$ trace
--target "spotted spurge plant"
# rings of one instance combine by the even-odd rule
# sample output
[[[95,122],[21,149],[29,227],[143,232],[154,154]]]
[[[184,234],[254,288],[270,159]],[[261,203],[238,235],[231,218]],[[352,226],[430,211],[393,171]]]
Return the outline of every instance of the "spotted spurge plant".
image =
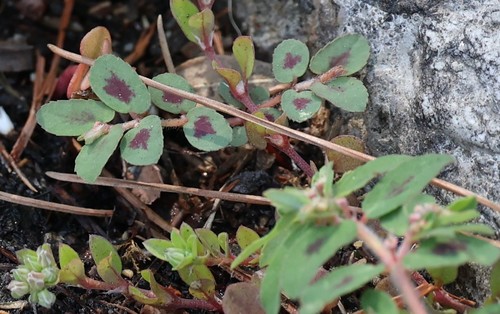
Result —
[[[122,60],[110,54],[111,40],[108,32],[98,27],[82,40],[81,54],[96,60],[92,67],[80,67],[67,90],[72,99],[45,104],[37,114],[37,121],[48,132],[61,136],[75,136],[85,143],[76,160],[75,172],[89,183],[96,180],[109,158],[118,147],[122,158],[130,164],[145,165],[157,163],[163,151],[163,127],[182,127],[188,142],[200,150],[215,151],[231,145],[238,146],[248,142],[260,150],[272,145],[284,152],[312,179],[310,188],[303,190],[292,188],[266,191],[265,195],[277,209],[280,218],[270,233],[261,238],[248,228],[241,227],[235,236],[242,252],[237,258],[229,245],[229,236],[224,233],[218,235],[207,229],[193,229],[185,224],[171,232],[169,240],[151,239],[145,241],[144,246],[152,255],[169,263],[187,285],[195,300],[182,299],[172,289],[158,284],[150,270],[141,271],[142,278],[149,283],[151,290],[137,288],[121,276],[122,266],[119,255],[109,242],[99,236],[91,236],[89,244],[101,281],[88,277],[77,253],[67,245],[60,246],[58,267],[47,244],[36,251],[24,250],[17,253],[21,264],[13,273],[14,279],[8,287],[15,298],[30,294],[30,302],[50,307],[55,300],[50,288],[59,283],[120,293],[146,304],[168,309],[193,308],[217,311],[222,308],[216,300],[216,283],[210,267],[258,267],[266,272],[260,286],[260,302],[267,313],[278,313],[282,296],[299,302],[300,313],[317,313],[339,297],[359,289],[384,272],[388,274],[411,313],[428,313],[435,302],[443,304],[442,285],[456,280],[458,266],[471,262],[494,266],[493,275],[498,275],[500,250],[483,239],[473,237],[471,233],[489,235],[493,232],[487,225],[466,223],[478,216],[474,197],[461,199],[445,207],[437,205],[433,198],[422,192],[431,179],[452,160],[449,156],[431,155],[417,157],[389,156],[379,158],[355,169],[344,167],[336,172],[345,173],[336,183],[331,163],[315,173],[290,144],[288,137],[248,121],[236,126],[214,110],[172,93],[145,86],[133,68]],[[273,54],[272,69],[277,82],[289,85],[272,99],[264,88],[249,86],[256,57],[251,37],[241,36],[234,41],[233,52],[240,70],[227,67],[214,52],[213,43],[215,19],[211,8],[213,1],[170,0],[172,13],[187,38],[199,46],[224,81],[219,87],[219,93],[226,102],[255,116],[286,126],[289,120],[302,123],[313,117],[325,101],[345,111],[359,112],[365,110],[368,95],[361,81],[349,76],[363,69],[369,55],[369,43],[360,35],[348,34],[333,40],[311,57],[307,46],[295,39],[287,39],[277,46]],[[376,257],[372,263],[341,265],[329,271],[322,268],[336,253],[357,240]],[[400,309],[386,292],[366,290],[361,298],[361,304],[368,313],[400,313]],[[409,273],[425,269],[434,278],[436,289],[423,300],[414,289]],[[176,74],[166,73],[152,78],[156,82],[191,93],[193,89],[185,79]],[[495,313],[498,309],[499,285],[493,276],[489,305],[476,313]],[[369,187],[360,208],[350,206],[346,197],[365,191]],[[179,117],[163,120],[151,110],[152,105]],[[387,235],[382,237],[369,227],[369,220],[378,220]],[[299,82],[308,69],[316,76]],[[117,112],[124,121],[117,121]],[[398,236],[405,238],[398,244]]]
[[[51,102],[43,106],[37,114],[37,121],[48,132],[61,136],[76,136],[85,143],[75,162],[75,172],[86,181],[95,181],[115,149],[119,147],[122,158],[132,165],[147,165],[157,163],[163,151],[163,127],[182,127],[187,140],[196,148],[206,151],[215,151],[230,146],[240,146],[249,142],[256,148],[265,149],[269,143],[284,152],[309,176],[314,175],[311,167],[292,147],[288,137],[268,130],[251,122],[231,126],[224,116],[209,108],[200,107],[194,102],[171,93],[145,86],[133,68],[122,60],[110,54],[111,39],[106,29],[100,27],[89,32],[82,41],[81,54],[97,59],[90,69],[84,65],[78,68],[68,88],[68,95],[79,96],[80,90],[90,87],[96,99],[74,99]],[[284,125],[288,124],[287,119],[302,122],[314,116],[325,100],[347,111],[363,111],[368,99],[366,90],[361,81],[348,76],[362,69],[369,57],[369,45],[361,35],[349,34],[332,41],[310,59],[308,47],[299,41],[292,39],[286,40],[276,47],[273,57],[273,71],[277,81],[289,84],[289,89],[269,100],[269,93],[261,87],[249,88],[249,80],[253,71],[255,55],[252,39],[247,36],[238,37],[233,43],[233,53],[240,67],[239,71],[226,67],[215,54],[212,43],[214,34],[214,16],[209,4],[201,10],[188,0],[173,0],[171,4],[172,12],[188,39],[198,44],[212,62],[214,68],[224,79],[219,88],[220,93],[227,103],[246,110],[256,116]],[[194,90],[185,79],[176,74],[166,73],[152,78],[157,82],[189,92]],[[151,111],[151,104],[169,113],[179,115],[179,118],[162,120]],[[308,68],[318,76],[297,84],[297,79],[305,74]],[[130,115],[131,119],[122,123],[113,123],[117,113]]]

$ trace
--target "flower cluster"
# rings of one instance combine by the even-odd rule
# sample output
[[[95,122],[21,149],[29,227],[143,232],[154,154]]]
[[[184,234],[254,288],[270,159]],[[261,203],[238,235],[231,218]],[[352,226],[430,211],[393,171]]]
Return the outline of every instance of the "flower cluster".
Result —
[[[29,249],[25,249],[15,252],[20,263],[18,267],[12,271],[13,279],[7,287],[11,292],[12,298],[20,298],[29,293],[29,302],[33,304],[38,304],[49,309],[55,301],[57,297],[47,289],[56,285],[59,280],[59,269],[55,262],[53,254],[49,244],[44,244],[38,248],[36,252]]]

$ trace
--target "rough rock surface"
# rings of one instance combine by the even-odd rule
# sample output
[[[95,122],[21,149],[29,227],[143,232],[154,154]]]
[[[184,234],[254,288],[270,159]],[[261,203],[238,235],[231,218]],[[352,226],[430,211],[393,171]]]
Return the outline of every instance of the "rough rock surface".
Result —
[[[458,162],[443,173],[442,178],[483,195],[500,204],[500,12],[497,0],[478,0],[466,1],[444,0],[403,0],[399,1],[381,0],[300,0],[272,1],[254,0],[250,1],[238,1],[236,12],[254,38],[256,45],[269,55],[277,44],[284,39],[292,37],[307,42],[313,52],[340,34],[353,32],[362,34],[368,38],[372,48],[372,54],[366,70],[360,74],[370,94],[370,103],[366,112],[362,114],[365,124],[366,143],[372,154],[378,156],[393,153],[420,154],[433,152],[452,154]],[[468,284],[462,286],[476,300],[482,301],[486,294],[486,276],[480,271],[473,276],[467,276]],[[500,234],[500,215],[486,208],[482,208],[482,220],[497,229],[497,239]],[[450,201],[453,197],[450,193],[438,192],[444,201]],[[351,118],[360,119],[355,115],[345,115],[346,125]]]

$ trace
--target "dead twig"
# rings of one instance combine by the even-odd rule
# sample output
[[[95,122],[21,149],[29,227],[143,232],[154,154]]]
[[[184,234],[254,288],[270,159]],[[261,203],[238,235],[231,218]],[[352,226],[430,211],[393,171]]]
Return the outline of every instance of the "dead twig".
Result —
[[[94,209],[74,206],[45,201],[21,196],[8,193],[0,191],[0,200],[21,205],[49,210],[77,215],[100,217],[111,217],[113,214],[113,210],[98,209]]]

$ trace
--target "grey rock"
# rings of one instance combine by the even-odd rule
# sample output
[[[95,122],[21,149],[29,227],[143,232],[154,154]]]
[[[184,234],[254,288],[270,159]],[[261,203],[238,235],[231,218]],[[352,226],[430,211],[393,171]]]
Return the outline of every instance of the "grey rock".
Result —
[[[500,9],[498,0],[473,0],[469,1],[435,0],[390,1],[386,0],[349,0],[271,1],[253,0],[249,1],[239,1],[236,10],[260,49],[270,55],[274,47],[284,39],[292,37],[305,41],[314,52],[327,42],[343,33],[360,33],[367,37],[372,47],[372,54],[367,67],[360,75],[368,89],[370,96],[368,110],[361,115],[364,121],[366,143],[372,154],[378,156],[394,153],[417,154],[432,153],[444,153],[453,155],[458,162],[445,170],[441,178],[473,191],[500,204]],[[488,292],[486,274],[476,270],[478,286],[468,291],[475,300],[482,301]],[[482,220],[495,228],[497,239],[500,235],[500,214],[481,206]],[[453,194],[433,189],[434,193],[445,203],[455,198]],[[359,119],[360,115],[344,114],[345,125],[350,125],[348,120]],[[305,3],[312,10],[304,10]]]

